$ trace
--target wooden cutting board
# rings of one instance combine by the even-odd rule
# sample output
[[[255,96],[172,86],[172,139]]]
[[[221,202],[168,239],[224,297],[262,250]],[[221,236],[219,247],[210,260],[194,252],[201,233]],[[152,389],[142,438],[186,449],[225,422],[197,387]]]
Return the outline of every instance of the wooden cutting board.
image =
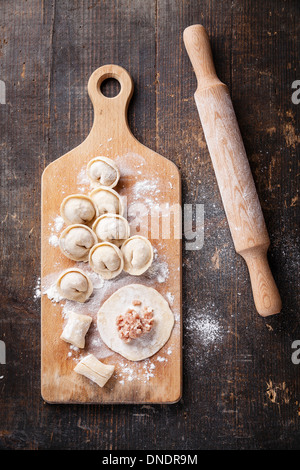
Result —
[[[172,162],[139,143],[129,129],[127,119],[127,108],[133,92],[133,81],[125,69],[115,65],[106,65],[93,72],[88,83],[88,92],[94,107],[94,122],[89,135],[80,145],[47,166],[42,177],[41,240],[41,389],[43,399],[50,403],[170,403],[178,401],[181,396],[182,345],[181,304],[181,222],[180,218],[181,194],[180,173]],[[115,188],[127,202],[127,217],[131,227],[131,235],[140,234],[149,238],[155,250],[155,261],[150,271],[139,277],[124,273],[114,280],[103,282],[97,274],[95,295],[79,309],[93,317],[93,322],[87,336],[85,350],[75,350],[60,339],[67,311],[80,308],[68,301],[55,299],[49,294],[60,271],[78,264],[63,256],[57,244],[59,234],[63,229],[59,215],[60,204],[67,195],[79,193],[88,194],[91,190],[85,171],[87,163],[96,156],[104,156],[115,160],[121,171],[120,181]],[[100,309],[101,303],[120,287],[135,283],[141,283],[155,288],[168,300],[175,317],[175,325],[169,340],[157,354],[144,361],[132,362],[108,349],[102,342],[96,327],[96,312]],[[105,387],[101,388],[73,371],[79,360],[90,352],[105,363],[115,364],[115,373]],[[111,77],[117,79],[121,87],[120,93],[112,98],[104,97],[100,88],[104,80]],[[87,263],[80,263],[80,267],[89,270]]]

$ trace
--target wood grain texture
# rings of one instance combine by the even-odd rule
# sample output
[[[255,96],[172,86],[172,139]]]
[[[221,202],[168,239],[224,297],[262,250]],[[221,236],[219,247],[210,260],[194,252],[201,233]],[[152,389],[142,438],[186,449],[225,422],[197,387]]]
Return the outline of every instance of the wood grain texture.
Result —
[[[45,2],[1,1],[0,79],[6,83],[6,105],[0,105],[1,123],[1,301],[0,339],[6,342],[7,364],[0,364],[0,435],[1,449],[299,449],[299,366],[291,363],[292,342],[300,338],[299,315],[299,138],[299,107],[291,102],[291,85],[299,76],[298,44],[299,2],[294,0],[240,1],[195,0],[73,1]],[[40,398],[40,299],[34,298],[40,267],[40,180],[44,167],[80,143],[93,127],[93,109],[85,87],[91,72],[106,63],[116,63],[127,69],[135,82],[135,92],[128,110],[129,127],[140,142],[174,162],[180,169],[182,177],[183,203],[205,205],[205,245],[198,251],[183,250],[183,365],[184,375],[182,400],[176,405],[48,405]],[[197,83],[182,41],[183,29],[194,23],[202,23],[209,34],[217,74],[229,89],[254,178],[271,242],[269,262],[283,301],[282,313],[265,319],[256,314],[245,263],[235,252],[213,169],[193,97]],[[216,336],[208,336],[204,328],[192,328],[195,318],[213,327]]]
[[[109,64],[96,69],[88,80],[88,91],[94,110],[94,121],[90,132],[86,139],[78,146],[53,162],[44,170],[42,179],[41,234],[42,249],[41,262],[42,272],[40,285],[45,286],[46,279],[77,264],[62,256],[58,247],[54,247],[49,244],[49,227],[58,214],[61,203],[66,195],[78,194],[78,176],[86,167],[90,160],[100,155],[114,160],[119,168],[121,177],[116,189],[122,197],[126,197],[127,212],[133,219],[131,223],[131,235],[140,234],[148,238],[157,252],[159,259],[166,260],[169,273],[163,284],[157,279],[155,283],[145,276],[126,276],[125,285],[140,283],[151,286],[157,290],[167,299],[167,294],[171,293],[173,297],[172,308],[176,321],[169,341],[152,357],[153,361],[165,354],[169,348],[172,352],[167,362],[155,362],[155,371],[152,380],[143,380],[143,374],[149,360],[136,362],[124,361],[120,355],[113,352],[102,361],[115,366],[114,378],[102,389],[74,372],[74,361],[68,359],[69,346],[59,339],[64,325],[63,314],[63,302],[53,303],[46,295],[42,295],[41,319],[42,323],[42,365],[41,378],[42,396],[48,403],[173,403],[181,399],[182,367],[181,313],[182,307],[181,284],[181,217],[172,219],[174,211],[181,209],[181,188],[180,175],[174,163],[161,156],[138,142],[129,129],[127,121],[127,109],[133,93],[133,82],[127,71],[120,66]],[[112,98],[107,98],[101,91],[101,85],[107,78],[115,78],[120,84],[120,93]],[[119,288],[116,280],[112,280],[102,301],[98,306],[99,311],[103,302]],[[121,383],[122,373],[125,366],[134,370],[134,377]],[[167,205],[170,209],[157,219],[159,213],[153,210],[153,205],[159,205],[161,210]],[[156,197],[146,188],[150,181],[150,186],[156,182]],[[135,196],[135,185],[143,183],[146,187]],[[137,203],[145,208],[142,214],[135,209],[135,218],[132,211]],[[89,315],[90,309],[89,302],[86,302],[85,312]],[[101,353],[96,350],[97,358],[102,359]],[[153,204],[149,205],[148,200],[153,198]],[[164,227],[170,227],[170,233]]]

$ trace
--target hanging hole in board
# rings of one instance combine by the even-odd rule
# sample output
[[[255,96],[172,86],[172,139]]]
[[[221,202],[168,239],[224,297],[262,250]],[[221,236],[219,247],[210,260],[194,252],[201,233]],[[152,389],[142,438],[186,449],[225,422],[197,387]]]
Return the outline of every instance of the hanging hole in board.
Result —
[[[103,95],[108,98],[113,98],[119,95],[119,94],[121,90],[121,85],[119,81],[116,78],[112,77],[107,77],[101,82],[100,86],[100,90]]]

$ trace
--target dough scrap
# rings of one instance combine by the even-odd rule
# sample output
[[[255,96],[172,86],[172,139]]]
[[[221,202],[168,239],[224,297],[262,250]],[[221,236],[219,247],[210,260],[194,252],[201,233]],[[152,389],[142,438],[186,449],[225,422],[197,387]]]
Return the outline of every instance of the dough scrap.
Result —
[[[108,241],[108,242],[121,246],[124,241],[130,236],[130,228],[128,222],[125,218],[120,215],[116,214],[104,214],[96,219],[92,227],[98,238],[100,242]]]
[[[93,291],[93,285],[87,274],[81,270],[76,268],[70,268],[61,273],[58,279],[56,284],[58,292],[62,297],[66,299],[83,303],[90,297]]]
[[[88,163],[87,168],[87,173],[93,187],[101,186],[105,186],[109,188],[112,188],[116,186],[119,180],[120,176],[120,172],[117,166],[113,160],[109,158],[100,156],[94,158]]]
[[[115,190],[103,186],[99,186],[92,191],[89,195],[93,201],[97,209],[98,215],[99,216],[107,213],[123,215],[124,209],[122,201],[120,196]]]
[[[75,261],[88,261],[89,254],[90,250],[97,242],[97,238],[95,234],[88,226],[81,224],[76,224],[70,225],[61,233],[59,240],[59,246],[63,254],[68,258]]]
[[[105,279],[112,279],[119,275],[123,269],[124,264],[122,252],[120,250],[117,246],[109,242],[104,242],[96,244],[90,251],[89,256],[89,262],[90,266],[95,272],[99,274]]]
[[[96,208],[92,199],[88,196],[81,194],[74,194],[66,197],[62,202],[60,208],[60,213],[66,224],[86,224],[84,225],[92,224],[98,214]]]
[[[121,288],[114,293],[104,302],[99,311],[97,317],[97,325],[101,338],[107,346],[127,359],[133,361],[139,361],[150,357],[160,350],[168,340],[171,334],[174,324],[174,315],[170,308],[168,303],[159,292],[152,288],[139,284],[132,284]],[[153,310],[153,326],[150,331],[143,335],[126,343],[119,336],[117,324],[117,319],[120,314],[124,314],[131,305],[134,305],[134,309],[138,311],[139,307],[142,309],[146,307]]]
[[[78,363],[74,369],[75,372],[82,375],[96,383],[98,386],[103,387],[107,382],[110,378],[114,372],[115,366],[111,365],[105,364],[99,361],[94,355],[90,354],[84,358]]]
[[[144,273],[151,265],[153,261],[153,248],[149,240],[142,236],[136,235],[127,239],[122,245],[121,249],[124,259],[124,271],[132,275],[140,275]]]
[[[85,348],[85,337],[88,330],[90,326],[92,321],[92,317],[85,315],[79,314],[74,312],[70,312],[67,322],[60,337],[64,341],[73,345],[79,348]]]

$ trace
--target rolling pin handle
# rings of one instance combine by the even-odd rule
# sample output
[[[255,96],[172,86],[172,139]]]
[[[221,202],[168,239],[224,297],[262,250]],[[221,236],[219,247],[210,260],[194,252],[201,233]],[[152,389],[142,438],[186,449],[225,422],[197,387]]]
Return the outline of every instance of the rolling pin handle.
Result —
[[[214,85],[223,83],[217,77],[212,54],[209,38],[205,29],[202,25],[193,25],[188,27],[184,30],[183,37],[186,49],[194,69],[198,84],[198,90]]]
[[[238,253],[245,259],[249,271],[253,294],[254,302],[257,310],[260,315],[265,317],[279,313],[281,310],[282,305],[280,296],[277,287],[270,269],[267,257],[268,244],[251,248],[247,250]]]

